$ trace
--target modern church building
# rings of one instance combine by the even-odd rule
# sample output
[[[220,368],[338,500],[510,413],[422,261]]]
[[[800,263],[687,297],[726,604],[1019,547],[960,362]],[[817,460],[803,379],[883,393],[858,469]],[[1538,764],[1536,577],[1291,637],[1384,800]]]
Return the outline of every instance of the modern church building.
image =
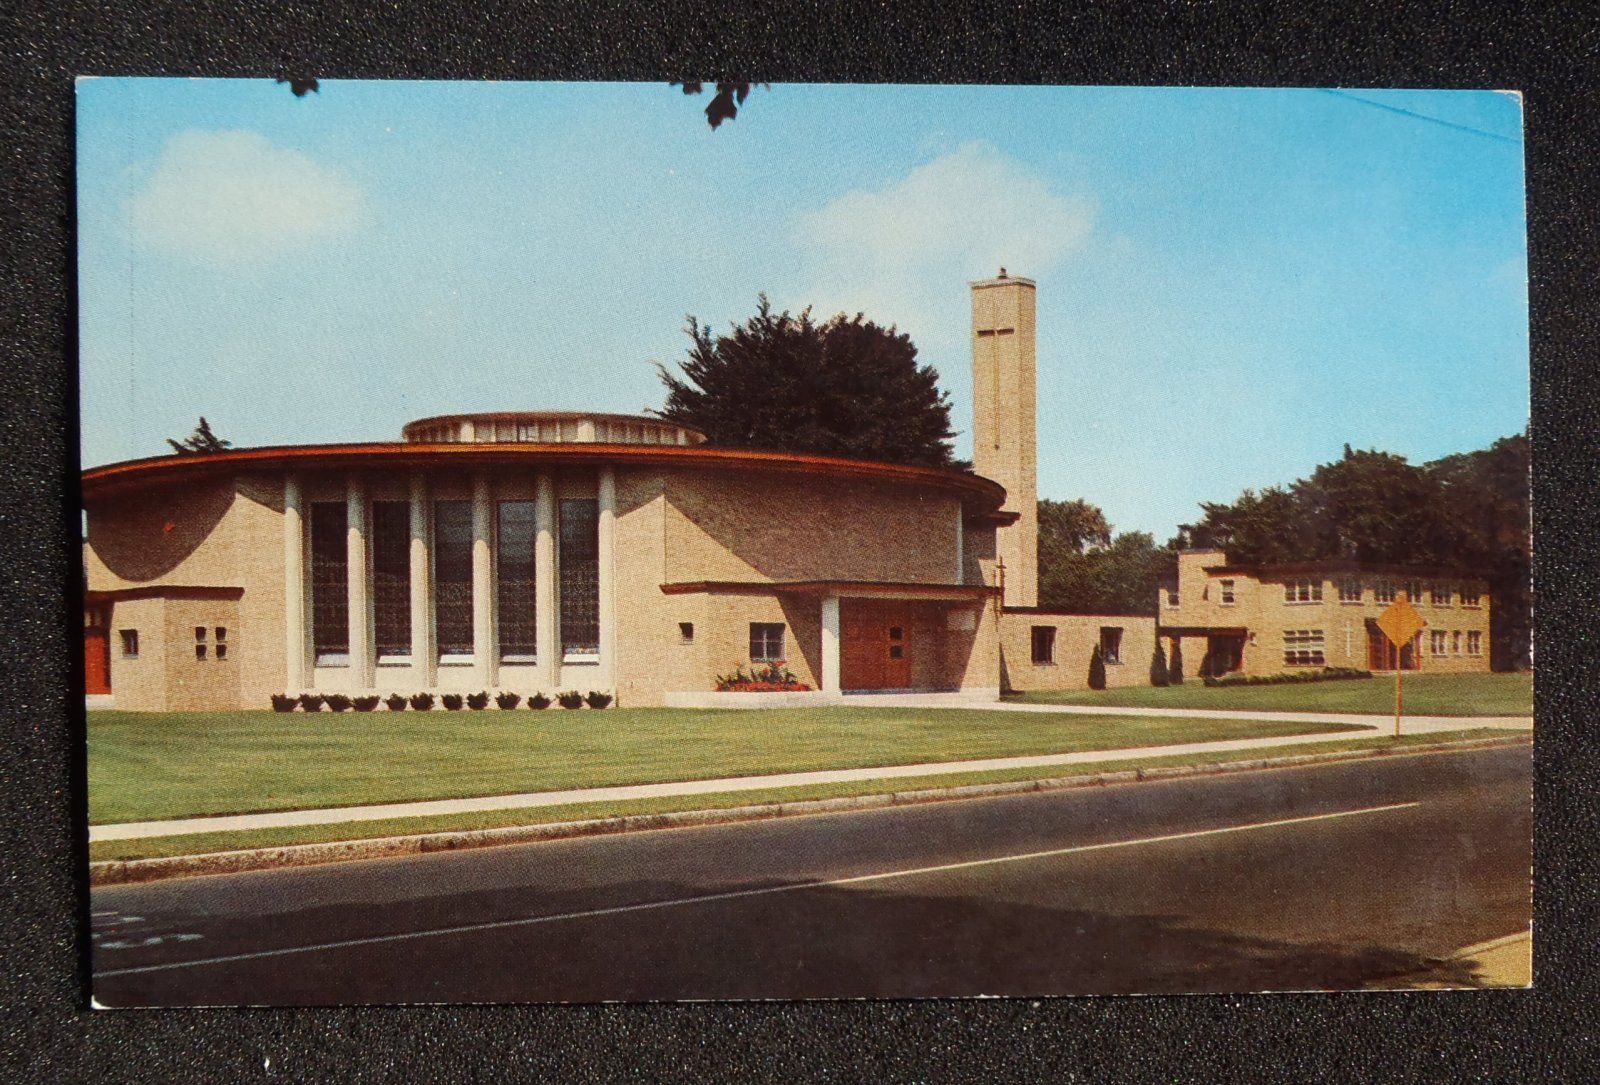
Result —
[[[85,687],[95,702],[133,711],[265,708],[274,694],[601,691],[625,706],[817,703],[850,691],[945,691],[992,702],[1004,690],[1084,688],[1098,646],[1110,686],[1145,685],[1158,633],[1155,617],[1059,614],[1037,608],[1035,283],[1001,273],[971,285],[975,473],[844,459],[709,447],[700,433],[650,417],[540,411],[441,416],[409,423],[399,441],[238,449],[129,461],[85,470]],[[1201,614],[1197,564],[1169,621],[1181,637],[1235,636],[1243,608]],[[718,677],[782,659],[809,693],[716,693]]]

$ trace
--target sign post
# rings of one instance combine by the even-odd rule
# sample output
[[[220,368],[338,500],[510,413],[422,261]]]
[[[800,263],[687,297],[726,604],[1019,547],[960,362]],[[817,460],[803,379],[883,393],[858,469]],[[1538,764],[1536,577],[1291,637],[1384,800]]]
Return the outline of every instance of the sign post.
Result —
[[[1377,618],[1376,623],[1385,636],[1395,646],[1395,737],[1400,737],[1402,706],[1402,668],[1404,646],[1412,641],[1427,624],[1411,604],[1406,593],[1400,592],[1390,606]]]

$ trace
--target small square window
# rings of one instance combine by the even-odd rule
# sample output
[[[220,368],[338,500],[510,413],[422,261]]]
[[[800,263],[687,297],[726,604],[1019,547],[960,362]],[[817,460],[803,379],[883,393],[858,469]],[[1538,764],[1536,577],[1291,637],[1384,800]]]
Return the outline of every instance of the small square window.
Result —
[[[1055,663],[1055,645],[1056,629],[1052,626],[1033,626],[1031,632],[1032,662],[1037,665],[1048,665]]]
[[[214,658],[220,661],[226,658],[228,647],[226,643],[217,643],[214,648]]]
[[[119,633],[122,654],[123,658],[132,659],[138,658],[139,652],[139,635],[137,629],[121,629]]]
[[[1234,605],[1235,601],[1235,581],[1232,579],[1223,579],[1219,581],[1219,601],[1221,605],[1228,606]]]
[[[784,637],[785,625],[781,623],[750,623],[750,657],[752,661],[764,662],[775,661],[784,658]]]
[[[207,657],[207,645],[202,642],[196,644],[194,648],[196,660],[205,660]]]
[[[225,641],[227,636],[227,628],[218,626],[214,630],[214,639],[219,643]]]
[[[888,635],[890,640],[898,641],[904,639],[904,628],[899,626],[889,627]]]
[[[679,622],[678,626],[680,634],[680,639],[682,643],[693,643],[695,632],[694,622]]]
[[[197,643],[205,643],[207,635],[207,628],[203,626],[196,626],[194,629],[194,638]]]
[[[891,644],[889,647],[889,658],[897,660],[904,658],[904,644]]]

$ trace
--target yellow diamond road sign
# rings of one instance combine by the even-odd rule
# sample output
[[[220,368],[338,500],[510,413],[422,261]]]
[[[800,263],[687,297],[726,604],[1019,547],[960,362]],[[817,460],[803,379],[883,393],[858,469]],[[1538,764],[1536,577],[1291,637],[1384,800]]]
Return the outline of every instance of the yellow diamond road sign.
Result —
[[[1393,644],[1399,647],[1408,644],[1427,624],[1403,593],[1376,619],[1377,625]]]

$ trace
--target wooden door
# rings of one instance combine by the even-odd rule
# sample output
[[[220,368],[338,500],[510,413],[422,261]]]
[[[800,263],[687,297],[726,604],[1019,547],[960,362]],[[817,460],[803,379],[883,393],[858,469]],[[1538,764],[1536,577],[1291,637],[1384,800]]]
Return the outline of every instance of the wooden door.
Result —
[[[102,695],[111,693],[110,676],[109,629],[104,625],[89,625],[84,628],[84,653],[85,694],[90,695]]]
[[[893,689],[910,687],[913,644],[909,605],[898,602],[845,600],[841,608],[841,686],[846,689]]]
[[[1396,666],[1396,648],[1381,631],[1376,629],[1368,629],[1368,669],[1374,671],[1393,671]],[[1407,671],[1416,670],[1420,646],[1420,635],[1409,642],[1399,656],[1400,669]]]

